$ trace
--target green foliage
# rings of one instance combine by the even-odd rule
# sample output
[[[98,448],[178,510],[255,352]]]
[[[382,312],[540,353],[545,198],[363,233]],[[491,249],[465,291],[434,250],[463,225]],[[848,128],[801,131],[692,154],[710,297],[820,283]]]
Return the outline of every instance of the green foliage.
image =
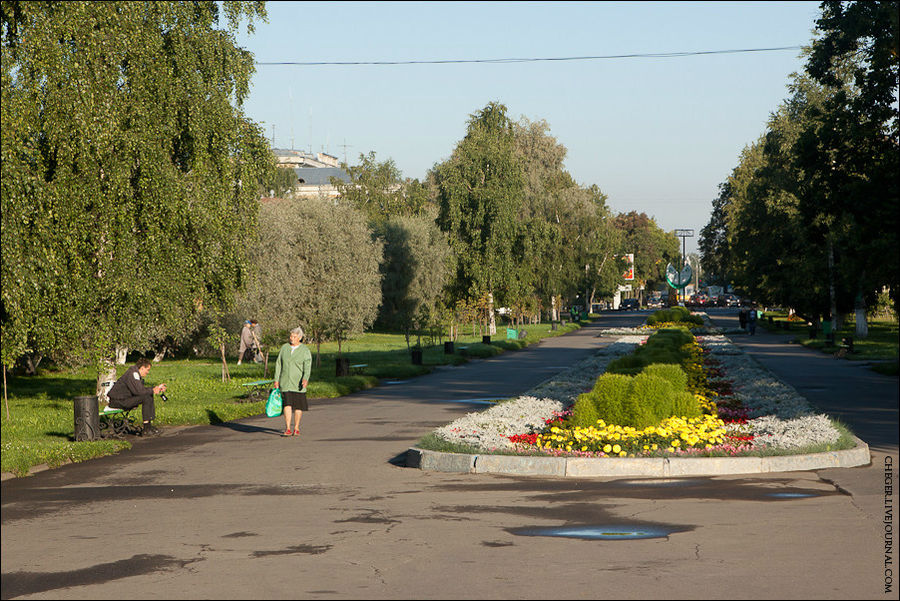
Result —
[[[238,306],[243,315],[254,315],[271,331],[287,331],[302,324],[307,338],[319,343],[329,340],[340,342],[360,333],[375,320],[381,300],[381,276],[379,268],[383,253],[381,242],[373,239],[364,215],[347,204],[312,198],[297,200],[274,200],[263,205],[260,211],[260,227],[258,239],[251,249],[253,271],[245,293],[238,298]]]
[[[703,326],[703,321],[701,317],[697,315],[691,315],[689,310],[684,307],[677,306],[668,309],[664,309],[656,311],[647,318],[646,325],[651,326],[662,323],[678,323],[682,322],[699,326]]]
[[[594,403],[597,419],[601,419],[611,424],[623,424],[627,418],[624,404],[629,392],[631,384],[631,378],[625,375],[608,373],[600,376],[597,380],[593,389],[587,396],[591,397]],[[573,417],[582,422],[577,409],[573,413]]]
[[[620,254],[635,253],[634,262],[635,284],[639,284],[648,289],[655,289],[657,285],[665,282],[665,271],[668,263],[676,261],[680,254],[678,239],[672,232],[666,232],[659,227],[654,220],[645,214],[633,211],[617,215],[613,220],[615,227],[620,230],[622,237]]]
[[[343,202],[347,202],[365,214],[372,224],[390,217],[423,215],[427,200],[427,195],[423,193],[422,185],[416,180],[403,180],[401,173],[392,158],[378,163],[375,152],[371,152],[367,155],[359,154],[359,165],[346,166],[350,177],[349,181],[333,178],[333,183]]]
[[[599,418],[610,424],[630,426],[640,429],[657,424],[664,419],[673,416],[695,417],[701,415],[701,408],[697,399],[688,389],[689,377],[680,364],[693,358],[688,345],[694,339],[688,331],[680,328],[671,328],[661,330],[649,338],[646,344],[631,354],[620,358],[610,364],[606,372],[597,379],[592,390],[578,397],[573,410],[572,423],[579,426],[593,425]]]
[[[389,217],[376,225],[374,234],[384,243],[384,261],[380,268],[382,276],[381,287],[382,302],[379,313],[378,323],[380,327],[403,331],[409,336],[410,331],[423,329],[427,325],[429,316],[436,312],[447,277],[450,251],[446,238],[433,222],[424,217]]]
[[[813,320],[832,313],[845,314],[859,307],[857,300],[873,304],[879,291],[888,286],[896,308],[900,289],[898,261],[898,181],[900,132],[896,104],[898,89],[897,2],[840,2],[829,0],[821,4],[822,13],[817,22],[818,34],[807,54],[806,72],[792,77],[791,95],[771,117],[766,133],[743,153],[739,164],[721,187],[711,219],[700,236],[705,265],[760,301],[793,308]]]
[[[156,339],[180,332],[193,324],[202,306],[226,305],[245,277],[246,234],[255,227],[259,184],[272,165],[262,130],[244,117],[239,107],[248,90],[254,58],[234,44],[234,34],[242,20],[266,17],[262,3],[104,2],[4,3],[2,13],[2,177],[2,240],[3,364],[10,365],[27,349],[77,363],[111,356],[115,347],[147,348]]]
[[[595,395],[591,393],[583,393],[577,397],[573,407],[573,413],[570,421],[573,426],[585,428],[596,425],[597,421],[600,417],[597,406]]]
[[[682,390],[686,389],[688,383],[688,379],[687,375],[681,367],[677,365],[667,364],[652,364],[645,367],[642,373],[653,376],[662,378],[668,381],[674,386],[676,390]]]
[[[513,250],[516,237],[518,212],[521,206],[524,183],[520,161],[515,152],[513,131],[505,105],[490,102],[484,109],[470,116],[466,137],[457,144],[450,159],[434,168],[439,207],[438,224],[447,235],[455,257],[456,271],[451,281],[451,299],[477,298],[490,293],[496,294],[495,301],[503,305],[507,300],[510,285],[515,282],[517,272]]]

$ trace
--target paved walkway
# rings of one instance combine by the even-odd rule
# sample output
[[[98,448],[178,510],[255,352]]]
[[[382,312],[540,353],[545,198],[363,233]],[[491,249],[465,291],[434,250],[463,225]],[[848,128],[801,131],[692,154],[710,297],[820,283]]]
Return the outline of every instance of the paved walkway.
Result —
[[[822,394],[830,402],[847,404],[847,423],[877,435],[893,419],[894,435],[874,443],[872,467],[784,474],[668,480],[538,478],[425,472],[396,465],[398,456],[430,430],[474,409],[466,401],[519,394],[607,342],[596,336],[598,327],[639,321],[644,316],[608,315],[593,326],[515,353],[333,400],[313,402],[299,440],[278,437],[284,422],[262,416],[216,426],[181,429],[137,444],[130,452],[2,483],[2,598],[369,598],[578,598],[616,597],[897,598],[884,593],[884,460],[897,460],[897,380],[893,377],[893,397],[881,398],[882,381],[853,387],[852,403],[839,394]],[[605,540],[540,536],[539,527],[598,528]],[[839,368],[867,383],[864,370],[826,358],[808,371],[811,382]],[[789,345],[762,337],[737,341],[765,362],[767,354]],[[802,373],[786,365],[807,355],[771,358],[786,374]],[[621,532],[646,532],[657,538],[624,541]]]

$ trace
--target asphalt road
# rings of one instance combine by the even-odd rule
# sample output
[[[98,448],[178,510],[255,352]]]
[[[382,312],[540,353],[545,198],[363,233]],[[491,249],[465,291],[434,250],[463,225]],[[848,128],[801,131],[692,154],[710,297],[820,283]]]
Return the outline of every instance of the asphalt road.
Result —
[[[646,314],[607,314],[592,326],[520,351],[333,400],[312,402],[300,438],[280,438],[283,420],[261,416],[221,425],[170,430],[162,438],[138,441],[130,452],[2,482],[2,598],[76,599],[187,598],[307,598],[311,599],[452,598],[897,598],[896,585],[885,594],[885,501],[894,511],[897,501],[885,493],[885,461],[897,462],[897,378],[872,377],[864,369],[788,345],[776,337],[734,337],[741,346],[816,395],[815,403],[831,403],[863,438],[874,436],[872,464],[868,467],[773,474],[682,479],[568,479],[432,473],[399,466],[403,452],[430,430],[478,407],[471,401],[516,395],[609,342],[597,336],[599,327],[640,322]]]

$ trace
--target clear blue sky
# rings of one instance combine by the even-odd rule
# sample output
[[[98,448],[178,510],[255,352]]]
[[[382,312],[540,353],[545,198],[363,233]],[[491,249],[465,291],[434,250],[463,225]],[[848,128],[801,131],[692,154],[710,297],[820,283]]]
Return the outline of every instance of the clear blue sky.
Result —
[[[608,196],[612,210],[647,212],[663,229],[693,228],[696,235],[706,223],[719,186],[736,166],[741,150],[764,132],[768,117],[786,97],[790,73],[803,70],[799,50],[671,58],[639,58],[487,64],[425,64],[381,66],[258,66],[244,109],[249,118],[262,124],[276,147],[328,152],[353,164],[360,153],[375,152],[379,160],[393,159],[405,177],[423,178],[431,167],[447,158],[464,134],[469,116],[493,100],[504,103],[513,119],[547,120],[551,134],[568,149],[566,168],[581,185],[597,184]],[[267,2],[269,23],[257,23],[254,35],[239,35],[238,44],[254,53],[258,62],[408,61],[537,58],[710,51],[807,45],[812,40],[818,2],[487,2],[441,3]],[[687,240],[688,253],[696,248],[696,238]]]

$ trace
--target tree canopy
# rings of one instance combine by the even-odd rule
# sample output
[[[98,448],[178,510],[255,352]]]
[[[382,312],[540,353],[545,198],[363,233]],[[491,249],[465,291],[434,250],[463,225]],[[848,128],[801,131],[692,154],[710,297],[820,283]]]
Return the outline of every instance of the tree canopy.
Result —
[[[72,359],[110,356],[114,346],[145,347],[151,339],[182,328],[204,307],[227,304],[245,278],[245,239],[256,223],[259,184],[272,165],[262,130],[243,115],[240,107],[254,69],[252,55],[235,45],[234,36],[241,22],[266,17],[262,2],[195,3],[173,2],[2,2],[2,68],[2,314],[3,362],[9,366],[24,350],[64,353]]]

